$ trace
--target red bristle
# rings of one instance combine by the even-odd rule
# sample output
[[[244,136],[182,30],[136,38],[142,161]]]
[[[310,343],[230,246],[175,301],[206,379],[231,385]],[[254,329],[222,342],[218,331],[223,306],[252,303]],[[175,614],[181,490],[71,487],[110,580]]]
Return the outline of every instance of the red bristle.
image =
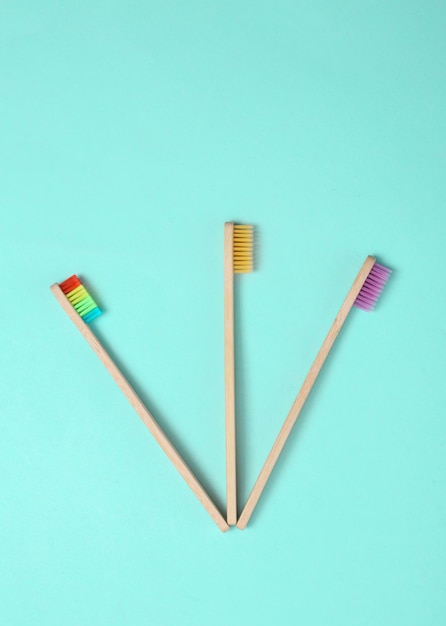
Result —
[[[67,294],[68,293],[80,285],[82,284],[76,275],[72,275],[72,276],[60,283],[59,286],[63,292],[63,293]]]
[[[62,290],[66,293],[66,292],[71,290],[76,287],[79,286],[80,282],[77,276],[75,275],[72,276],[65,280],[59,285]]]

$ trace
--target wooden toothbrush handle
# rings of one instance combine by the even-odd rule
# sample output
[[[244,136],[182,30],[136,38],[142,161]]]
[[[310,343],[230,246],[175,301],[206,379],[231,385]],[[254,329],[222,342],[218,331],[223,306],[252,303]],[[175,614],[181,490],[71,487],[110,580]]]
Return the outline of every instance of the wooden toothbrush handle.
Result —
[[[228,525],[219,511],[197,479],[155,420],[117,366],[88,325],[80,317],[65,296],[57,283],[50,287],[53,294],[68,316],[78,329],[92,348],[105,367],[160,446],[217,525],[224,532],[228,529]]]
[[[282,451],[294,425],[332,347],[336,338],[342,327],[362,287],[376,260],[374,257],[368,256],[365,261],[343,303],[310,369],[270,452],[251,492],[237,524],[237,528],[241,529],[245,528],[263,491],[275,465]]]
[[[234,353],[234,278],[233,255],[234,223],[225,223],[224,228],[224,362],[225,384],[225,422],[226,444],[226,484],[227,506],[227,523],[234,526],[237,521],[236,463],[236,435],[235,412],[235,376]]]

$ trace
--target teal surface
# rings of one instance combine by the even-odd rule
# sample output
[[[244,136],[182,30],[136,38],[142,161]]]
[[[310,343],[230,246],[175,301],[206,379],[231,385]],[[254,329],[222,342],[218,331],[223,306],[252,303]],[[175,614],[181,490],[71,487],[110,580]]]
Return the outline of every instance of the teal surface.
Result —
[[[0,494],[0,622],[2,626],[269,626],[437,626],[446,623],[445,449],[446,349],[445,241],[446,227],[446,7],[442,1],[237,1],[213,2],[4,0],[0,4],[0,146],[0,259],[2,268]],[[225,504],[222,257],[223,222],[229,219],[257,226],[256,272],[236,278],[239,499],[242,507],[328,328],[367,253],[395,271],[374,313],[352,311],[246,530],[221,533],[166,458],[107,373],[50,293],[49,286],[78,272],[104,313],[92,325],[223,511]]]

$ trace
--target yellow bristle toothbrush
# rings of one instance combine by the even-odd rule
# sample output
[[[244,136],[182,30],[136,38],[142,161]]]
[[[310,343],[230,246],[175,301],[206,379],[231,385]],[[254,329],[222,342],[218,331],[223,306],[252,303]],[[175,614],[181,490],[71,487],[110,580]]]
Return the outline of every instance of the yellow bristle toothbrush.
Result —
[[[251,492],[237,524],[237,528],[244,529],[249,520],[297,419],[329,353],[337,336],[346,320],[353,306],[370,312],[374,307],[392,271],[377,263],[374,257],[368,256],[355,280],[342,305],[308,373],[277,438],[271,450]]]
[[[226,482],[227,504],[227,523],[234,526],[237,521],[236,455],[235,389],[234,344],[234,273],[248,273],[253,271],[253,225],[237,225],[228,221],[224,226],[224,352],[225,374],[225,411],[226,441]]]
[[[88,325],[87,324],[102,313],[77,276],[73,276],[59,284],[53,284],[50,289],[65,312],[92,348],[105,367],[160,446],[217,525],[223,532],[229,529],[225,520],[206,492],[155,420],[117,366]]]

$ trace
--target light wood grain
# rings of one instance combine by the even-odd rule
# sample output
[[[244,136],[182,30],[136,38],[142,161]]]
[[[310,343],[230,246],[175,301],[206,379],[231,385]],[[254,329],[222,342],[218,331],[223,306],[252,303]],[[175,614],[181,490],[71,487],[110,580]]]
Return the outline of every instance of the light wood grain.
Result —
[[[372,268],[376,259],[368,255],[363,265],[344,301],[309,371],[272,448],[250,494],[237,524],[237,528],[241,529],[245,528],[263,491],[284,446],[324,363],[354,303],[356,298]]]
[[[233,255],[234,223],[225,223],[224,228],[224,363],[225,385],[225,421],[226,443],[226,484],[227,506],[227,523],[235,526],[237,519],[236,463],[235,384],[234,343],[234,266]]]
[[[68,301],[58,284],[53,284],[50,289],[68,316],[75,325],[92,348],[105,367],[160,446],[217,525],[223,532],[229,529],[225,520],[208,495],[174,447],[117,366],[96,337],[91,329],[82,319]]]

